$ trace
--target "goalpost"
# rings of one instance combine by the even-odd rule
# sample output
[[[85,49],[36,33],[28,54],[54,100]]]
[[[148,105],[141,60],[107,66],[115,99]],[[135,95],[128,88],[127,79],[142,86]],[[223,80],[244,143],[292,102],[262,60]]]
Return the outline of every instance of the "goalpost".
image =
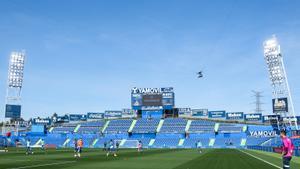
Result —
[[[117,144],[119,144],[119,148],[131,148],[135,149],[133,148],[138,148],[139,140],[115,140],[115,144],[119,143]]]

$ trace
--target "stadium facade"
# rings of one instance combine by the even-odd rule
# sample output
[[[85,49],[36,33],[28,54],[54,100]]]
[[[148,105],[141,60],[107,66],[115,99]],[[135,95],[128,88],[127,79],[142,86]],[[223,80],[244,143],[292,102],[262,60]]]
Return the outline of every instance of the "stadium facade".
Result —
[[[23,128],[19,126],[17,131],[11,130],[4,133],[0,139],[0,144],[6,144],[10,146],[25,146],[27,138],[30,139],[33,147],[39,147],[42,139],[44,140],[47,147],[59,148],[68,147],[72,147],[73,141],[80,138],[84,139],[84,146],[91,148],[103,148],[106,142],[112,140],[119,142],[120,148],[136,148],[138,140],[142,142],[144,148],[196,148],[196,143],[201,141],[203,148],[244,148],[259,149],[269,151],[275,151],[282,145],[278,133],[281,121],[289,120],[289,117],[281,117],[278,115],[263,115],[259,113],[248,114],[243,112],[227,112],[223,110],[194,109],[188,108],[177,108],[175,105],[175,93],[173,87],[166,87],[164,88],[133,88],[131,91],[131,109],[115,110],[109,110],[102,112],[90,112],[82,114],[70,114],[53,116],[52,118],[35,118],[23,126]],[[290,135],[293,139],[296,149],[295,154],[299,155],[298,148],[300,144],[299,133],[292,125],[289,129]],[[299,123],[300,117],[297,117]]]

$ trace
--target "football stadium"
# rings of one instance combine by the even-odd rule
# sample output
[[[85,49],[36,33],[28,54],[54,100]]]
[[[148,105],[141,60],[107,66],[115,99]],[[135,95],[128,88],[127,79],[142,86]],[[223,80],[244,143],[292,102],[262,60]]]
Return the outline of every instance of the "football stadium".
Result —
[[[292,12],[298,6],[276,1],[273,8],[271,1],[267,3],[253,2],[255,8],[248,3],[231,1],[227,3],[219,1],[212,3],[204,2],[153,1],[144,2],[126,1],[131,5],[128,10],[123,7],[129,4],[120,1],[111,2],[105,1],[46,1],[39,3],[35,1],[1,1],[0,8],[5,27],[0,26],[1,37],[9,42],[8,37],[19,37],[20,41],[9,43],[0,41],[0,45],[7,49],[0,51],[0,55],[7,54],[5,58],[1,56],[0,74],[1,81],[0,85],[3,97],[1,116],[4,118],[0,124],[0,169],[283,169],[295,169],[300,167],[300,118],[297,86],[298,62],[291,59],[291,53],[282,51],[299,49],[300,45],[292,44],[288,41],[300,35],[294,28],[300,25],[292,17],[300,16],[299,12]],[[284,24],[291,33],[283,33],[284,28],[266,29],[264,34],[246,35],[256,40],[245,40],[240,46],[233,40],[245,32],[231,38],[236,33],[230,33],[229,22],[244,23],[235,12],[246,13],[245,18],[251,17],[252,8],[260,12],[266,12],[267,18],[275,18],[270,14],[276,9],[283,9],[286,13],[278,16],[289,17],[289,22]],[[187,55],[194,55],[193,39],[188,34],[195,36],[200,32],[193,32],[192,27],[197,26],[185,20],[206,16],[213,13],[199,28],[217,34],[217,39],[211,46],[208,41],[202,44],[206,48],[210,48],[206,63],[216,62],[214,55],[219,55],[214,49],[225,53],[219,64],[230,66],[222,68],[216,64],[193,68],[191,74],[187,69],[193,67],[193,62],[204,61]],[[117,40],[110,35],[101,33],[97,35],[98,40],[92,39],[88,34],[94,35],[95,27],[100,30],[107,25],[107,31],[124,32],[134,30],[133,26],[147,25],[136,29],[142,29],[148,33],[159,28],[167,31],[133,44],[138,38],[129,33],[129,37],[118,36]],[[235,48],[246,47],[241,49],[229,49],[238,52],[232,54],[242,55],[251,50],[262,54],[253,56],[246,63],[240,58],[228,58],[227,48],[221,46],[232,42]],[[181,39],[187,43],[190,51],[176,62],[174,58],[166,56],[181,45],[176,39],[180,39],[181,31],[186,35]],[[249,105],[256,109],[247,111],[243,93],[251,93],[246,86],[256,90],[265,85],[264,91],[253,90],[255,104]],[[156,9],[160,16],[178,17],[171,22],[159,20],[154,21],[148,18]],[[225,14],[218,26],[204,26],[214,20]],[[144,56],[153,54],[151,50],[155,50],[165,56]],[[38,58],[38,51],[44,52],[49,58]],[[170,35],[170,40],[160,44],[154,44]],[[246,77],[248,73],[256,70],[260,70],[251,78]],[[156,60],[149,67],[143,61]],[[82,39],[74,39],[75,35],[83,33]],[[121,57],[114,58],[115,52],[124,56],[124,61]],[[103,105],[95,108],[89,105],[98,103]],[[107,51],[103,53],[97,53],[98,48]],[[132,65],[131,69],[125,68],[121,65]],[[75,55],[85,48],[87,52]],[[173,22],[180,23],[170,29]],[[269,8],[259,9],[259,4]],[[137,36],[147,36],[138,31]],[[105,89],[99,90],[98,86],[104,85]],[[124,102],[128,103],[125,108],[121,108]],[[259,23],[258,18],[250,23]],[[193,60],[188,65],[184,60]],[[130,13],[136,9],[142,9],[135,13]],[[149,31],[151,25],[158,26]],[[251,63],[262,66],[251,67]],[[180,18],[182,14],[190,19]],[[202,6],[202,11],[194,9]],[[135,54],[145,58],[135,58]],[[46,23],[52,23],[46,26],[39,26]],[[220,32],[214,29],[221,26]],[[61,76],[65,70],[68,75]],[[44,48],[38,45],[46,43]],[[96,21],[99,16],[103,21]],[[83,83],[90,76],[90,81]],[[267,22],[274,27],[275,23]],[[26,43],[34,43],[31,47]],[[33,36],[27,36],[30,31]],[[265,107],[272,107],[265,111]],[[189,85],[196,82],[195,86]],[[18,32],[15,36],[12,32]]]

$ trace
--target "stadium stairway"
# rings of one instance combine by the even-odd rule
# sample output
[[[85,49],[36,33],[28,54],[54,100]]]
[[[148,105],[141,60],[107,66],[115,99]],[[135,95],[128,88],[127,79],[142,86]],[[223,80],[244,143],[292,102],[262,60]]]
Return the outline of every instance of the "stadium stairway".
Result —
[[[212,147],[214,146],[215,142],[215,138],[213,138],[209,140],[209,146]]]
[[[185,139],[180,139],[179,142],[178,146],[181,147],[183,146]]]
[[[185,132],[188,132],[192,122],[192,120],[188,120],[187,123],[185,130]]]
[[[67,147],[68,143],[72,140],[69,138],[68,139],[67,138],[63,144],[63,147]]]
[[[123,146],[125,144],[126,140],[127,139],[122,139],[119,146]]]
[[[244,133],[247,132],[248,128],[247,124],[246,126],[245,124],[242,129],[242,130]]]
[[[32,146],[34,147],[38,147],[41,143],[42,139],[38,139],[38,141]]]
[[[156,139],[151,139],[148,145],[150,147],[154,144],[155,140]]]
[[[92,142],[91,146],[93,149],[99,140],[98,138],[96,139]]]
[[[132,131],[135,126],[137,122],[137,120],[133,120],[131,125],[128,131],[128,132],[132,132]]]
[[[75,128],[74,130],[74,134],[75,132],[76,134],[81,126],[79,123]]]
[[[215,123],[215,127],[214,128],[215,132],[218,132],[219,130],[220,123],[219,125],[219,123]]]
[[[51,127],[49,130],[50,133],[53,131],[54,127]]]
[[[159,133],[163,125],[164,121],[163,119],[161,120],[160,121],[157,128],[156,132]]]
[[[104,133],[104,132],[108,126],[110,122],[111,121],[106,121],[106,122],[102,129],[102,133]]]
[[[239,144],[243,147],[246,146],[247,142],[247,139],[243,138],[241,140],[241,144]]]

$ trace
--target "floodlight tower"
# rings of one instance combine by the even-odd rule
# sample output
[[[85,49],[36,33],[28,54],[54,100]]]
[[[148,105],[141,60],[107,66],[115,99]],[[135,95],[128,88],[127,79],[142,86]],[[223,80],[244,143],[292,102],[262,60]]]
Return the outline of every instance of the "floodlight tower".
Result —
[[[19,118],[20,114],[21,106],[21,92],[23,81],[24,68],[25,56],[25,51],[20,51],[22,52],[12,52],[10,56],[8,72],[7,88],[6,93],[6,108],[5,113],[6,111],[5,117],[8,118]]]
[[[270,39],[266,40],[263,44],[264,48],[264,57],[267,64],[268,70],[269,72],[272,89],[273,101],[273,113],[280,115],[284,117],[293,117],[295,120],[295,112],[292,98],[289,86],[287,75],[286,73],[282,55],[280,50],[280,46],[277,39],[275,35]],[[290,118],[288,122],[292,126],[292,122]],[[298,122],[294,123],[297,129],[298,129],[297,123]]]

